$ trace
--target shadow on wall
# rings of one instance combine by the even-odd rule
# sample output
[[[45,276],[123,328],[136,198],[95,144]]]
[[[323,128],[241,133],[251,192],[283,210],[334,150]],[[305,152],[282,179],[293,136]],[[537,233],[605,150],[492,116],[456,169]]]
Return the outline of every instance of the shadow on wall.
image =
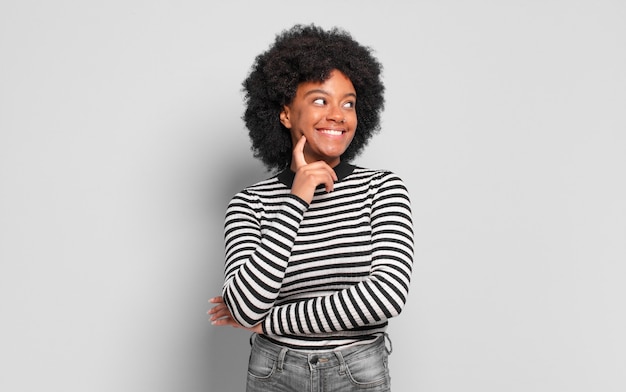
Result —
[[[208,377],[204,377],[209,383],[207,391],[233,392],[245,390],[248,360],[250,347],[249,340],[251,334],[247,331],[230,327],[213,327],[209,322],[207,335],[208,341]],[[216,200],[211,207],[213,218],[223,220],[226,206],[234,194],[240,191],[247,186],[271,176],[265,169],[262,163],[253,157],[248,145],[225,143],[220,149],[219,170],[214,170],[208,184],[211,194],[211,200]],[[219,295],[223,281],[223,258],[220,262],[212,263],[209,272],[209,296]],[[220,242],[223,249],[222,237]],[[219,254],[223,257],[223,250]],[[210,254],[218,254],[217,251]]]
[[[214,327],[209,329],[208,338],[209,359],[208,364],[208,387],[205,391],[214,392],[239,392],[245,390],[247,370],[247,365],[249,353],[249,338],[250,334],[246,331],[233,328],[216,328]]]

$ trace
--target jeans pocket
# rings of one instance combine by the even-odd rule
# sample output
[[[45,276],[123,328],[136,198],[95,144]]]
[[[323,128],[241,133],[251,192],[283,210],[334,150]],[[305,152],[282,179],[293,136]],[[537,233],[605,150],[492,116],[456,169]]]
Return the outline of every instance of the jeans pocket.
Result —
[[[368,355],[346,360],[346,372],[352,383],[357,386],[364,388],[372,387],[382,385],[389,385],[390,381],[388,367],[388,354],[383,350],[378,350],[370,353]]]
[[[249,360],[248,369],[248,376],[254,379],[263,381],[264,380],[269,380],[276,370],[277,362],[276,358],[270,357],[259,352],[257,352],[253,349],[250,356]]]

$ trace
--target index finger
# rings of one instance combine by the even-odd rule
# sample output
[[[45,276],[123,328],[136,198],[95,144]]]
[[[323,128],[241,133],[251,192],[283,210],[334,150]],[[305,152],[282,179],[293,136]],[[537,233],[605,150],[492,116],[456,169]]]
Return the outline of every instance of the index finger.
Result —
[[[304,147],[306,142],[306,138],[303,134],[294,147],[292,157],[295,164],[295,168],[296,170],[303,166],[307,165],[304,155]]]

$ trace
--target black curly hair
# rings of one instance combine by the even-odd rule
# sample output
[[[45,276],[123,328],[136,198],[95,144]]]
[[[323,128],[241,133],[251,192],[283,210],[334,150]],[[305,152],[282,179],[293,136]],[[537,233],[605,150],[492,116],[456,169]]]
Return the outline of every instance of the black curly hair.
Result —
[[[327,30],[314,25],[302,25],[298,24],[276,35],[275,41],[267,51],[257,56],[249,74],[243,83],[246,107],[243,119],[248,129],[252,144],[251,148],[255,157],[261,159],[268,170],[275,169],[279,171],[289,167],[292,155],[292,142],[289,130],[281,124],[279,117],[284,106],[290,104],[294,98],[299,84],[305,82],[323,82],[328,79],[333,70],[339,70],[350,79],[356,91],[358,99],[356,110],[358,124],[354,137],[350,145],[341,157],[342,160],[351,160],[359,154],[371,138],[380,128],[380,115],[384,106],[384,85],[381,80],[382,66],[372,54],[372,50],[356,42],[349,33],[337,27]]]

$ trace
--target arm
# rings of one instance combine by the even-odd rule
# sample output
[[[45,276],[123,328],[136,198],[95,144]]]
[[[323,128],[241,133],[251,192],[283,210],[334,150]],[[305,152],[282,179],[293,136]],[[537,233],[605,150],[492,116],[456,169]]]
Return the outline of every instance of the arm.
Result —
[[[380,324],[400,313],[406,301],[412,272],[413,252],[413,229],[409,197],[405,186],[398,177],[389,174],[376,186],[373,200],[371,221],[372,229],[372,264],[370,276],[366,279],[351,287],[323,297],[318,297],[274,307],[269,313],[263,324],[264,333],[271,335],[326,333],[353,329],[370,324]]]
[[[243,327],[252,327],[261,322],[272,308],[279,293],[297,230],[308,205],[296,196],[286,195],[275,201],[281,206],[267,227],[261,227],[257,213],[262,207],[250,193],[242,192],[232,199],[226,211],[225,228],[225,249],[226,253],[225,280],[222,291],[223,300],[232,313],[232,317]]]
[[[294,147],[292,158],[296,166],[296,173],[290,194],[276,199],[274,203],[280,207],[266,227],[261,227],[258,213],[263,207],[250,193],[242,192],[234,197],[227,208],[225,226],[226,260],[225,281],[222,292],[222,297],[234,320],[244,327],[252,327],[263,321],[274,305],[279,293],[298,228],[311,201],[317,185],[324,184],[326,190],[331,191],[337,178],[336,173],[323,160],[309,164],[305,161],[303,152],[306,140],[303,135]]]

